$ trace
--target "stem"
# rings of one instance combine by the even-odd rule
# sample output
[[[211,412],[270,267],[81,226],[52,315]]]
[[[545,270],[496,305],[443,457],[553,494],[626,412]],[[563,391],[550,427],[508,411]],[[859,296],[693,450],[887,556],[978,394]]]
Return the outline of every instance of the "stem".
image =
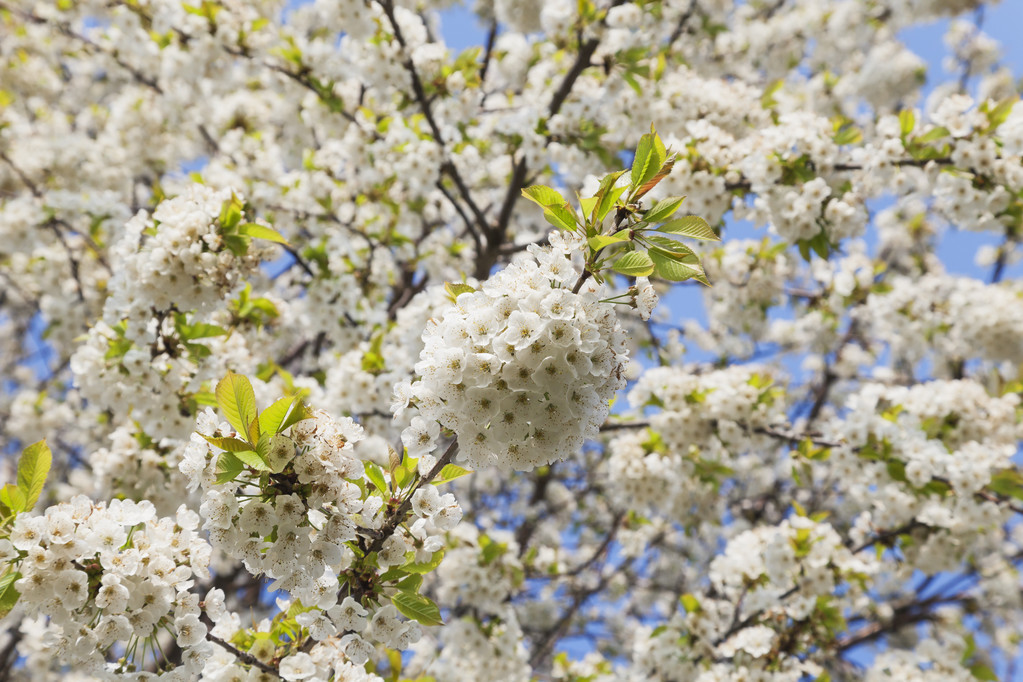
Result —
[[[423,477],[395,510],[377,536],[367,548],[365,553],[368,554],[379,551],[387,538],[391,536],[400,524],[411,507],[411,499],[415,492],[424,486],[429,484],[454,457],[458,449],[457,439],[454,439],[445,452],[426,476]]]
[[[571,293],[578,294],[586,280],[592,276],[592,272],[587,268],[583,272],[573,288]]]

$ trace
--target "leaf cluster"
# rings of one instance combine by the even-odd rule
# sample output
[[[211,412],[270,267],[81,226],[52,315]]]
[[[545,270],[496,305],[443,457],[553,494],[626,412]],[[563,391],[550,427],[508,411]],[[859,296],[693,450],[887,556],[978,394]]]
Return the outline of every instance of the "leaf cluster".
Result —
[[[579,209],[574,208],[556,189],[541,185],[527,186],[521,193],[540,207],[546,220],[556,228],[582,234],[587,242],[586,271],[598,281],[602,281],[606,269],[630,277],[654,276],[673,283],[693,279],[706,285],[710,284],[698,255],[678,238],[687,238],[719,241],[719,236],[704,219],[693,215],[674,217],[686,197],[672,195],[645,207],[640,201],[671,172],[676,158],[666,148],[653,126],[651,132],[641,137],[630,169],[613,172],[603,177],[595,194],[590,197],[578,197]],[[628,174],[628,184],[619,181]]]

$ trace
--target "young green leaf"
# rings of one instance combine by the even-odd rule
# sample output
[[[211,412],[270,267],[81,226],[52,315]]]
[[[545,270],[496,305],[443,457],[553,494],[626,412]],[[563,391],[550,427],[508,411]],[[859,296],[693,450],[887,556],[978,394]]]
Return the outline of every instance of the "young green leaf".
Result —
[[[666,149],[655,131],[651,125],[651,132],[642,136],[637,146],[631,170],[631,184],[634,190],[632,197],[634,201],[640,195],[640,191],[646,183],[654,178],[662,168],[666,157]]]
[[[644,235],[644,240],[654,245],[661,250],[669,253],[681,258],[682,256],[694,258],[698,261],[698,256],[692,249],[683,243],[668,237],[648,233]]]
[[[671,172],[674,164],[674,159],[670,159],[665,162],[653,177],[648,180],[633,193],[632,197],[632,201],[637,201],[651,190]]]
[[[21,596],[13,584],[22,577],[22,573],[13,571],[0,578],[0,618],[5,617],[14,607]]]
[[[914,112],[910,109],[903,109],[899,114],[900,131],[903,140],[913,132],[915,125],[915,117]]]
[[[23,452],[18,463],[17,485],[24,498],[25,510],[29,511],[33,508],[41,493],[51,466],[52,454],[44,439],[27,447]]]
[[[244,437],[248,436],[248,427],[257,416],[257,412],[254,394],[251,384],[247,378],[229,371],[216,387],[216,394],[218,405],[228,421],[238,434]]]
[[[216,466],[216,484],[222,484],[227,483],[236,479],[244,470],[244,466],[240,458],[233,453],[229,452],[224,452],[219,455]]]
[[[624,275],[634,277],[640,277],[647,276],[653,273],[654,269],[654,265],[652,259],[645,253],[638,250],[623,254],[612,266],[613,270]]]
[[[702,218],[698,216],[693,215],[677,218],[665,223],[658,228],[658,231],[679,236],[705,240],[720,241],[720,237],[716,234],[711,226]]]
[[[287,396],[277,400],[270,406],[261,412],[258,417],[260,433],[268,433],[272,435],[278,433],[282,430],[280,427],[290,412],[300,401],[298,396]]]
[[[477,290],[473,287],[465,283],[459,283],[445,282],[444,287],[448,297],[453,304],[461,293],[471,293]]]
[[[284,420],[277,428],[277,433],[281,433],[297,422],[312,418],[313,416],[301,401],[301,396],[296,396],[297,400],[293,407]]]
[[[223,450],[231,452],[237,452],[247,450],[251,450],[251,444],[238,438],[226,437],[212,437],[203,435],[204,439],[211,444]]]
[[[459,466],[452,464],[447,464],[442,469],[437,477],[433,481],[433,485],[440,485],[451,481],[466,475],[473,473],[473,471],[465,469]]]
[[[603,221],[606,216],[614,206],[622,194],[628,188],[624,187],[616,187],[617,180],[627,171],[621,170],[616,172],[605,175],[601,180],[599,188],[595,196],[598,200],[593,213],[590,214],[592,219],[598,222]]]
[[[396,584],[396,588],[402,592],[408,593],[414,595],[418,594],[423,582],[423,576],[417,573],[413,573],[407,575]]]
[[[577,227],[576,219],[572,212],[566,207],[552,205],[544,209],[543,214],[548,223],[560,229],[568,231],[575,231]]]
[[[550,206],[564,206],[568,203],[560,193],[549,187],[541,185],[533,185],[522,190],[522,195],[526,198],[536,203],[542,208],[546,208]]]
[[[590,248],[595,252],[599,251],[603,248],[617,244],[626,243],[630,241],[627,235],[621,236],[615,235],[597,235],[589,238],[587,242]]]
[[[421,574],[428,574],[437,568],[442,562],[444,554],[443,549],[433,553],[433,555],[428,561],[420,563],[409,563],[402,566],[402,569],[410,573]]]
[[[255,223],[244,223],[238,227],[238,234],[258,239],[261,239],[285,245],[288,244],[287,240],[279,233],[272,228]]]
[[[27,510],[26,503],[26,497],[20,488],[13,484],[8,484],[0,489],[0,502],[14,513],[20,513]]]
[[[222,234],[233,234],[241,220],[243,204],[233,193],[231,198],[223,203],[219,218]]]
[[[676,212],[683,202],[686,197],[668,197],[658,202],[647,211],[643,217],[643,221],[650,224],[661,222],[667,219]]]
[[[693,279],[710,286],[702,267],[697,263],[687,263],[670,253],[655,248],[649,251],[649,255],[655,267],[654,272],[656,276],[669,281],[678,282]]]
[[[951,134],[948,129],[944,127],[934,127],[925,133],[915,138],[914,141],[921,144],[927,144],[943,138]]]
[[[389,490],[383,473],[379,466],[372,462],[366,461],[364,465],[366,477],[373,483],[380,492],[385,493]]]
[[[259,424],[258,414],[251,419],[248,428],[249,442],[258,444],[262,435]]]
[[[246,466],[253,468],[259,471],[271,471],[271,467],[259,452],[252,450],[245,450],[237,452],[231,454]],[[264,447],[268,449],[268,445]]]
[[[392,602],[399,612],[408,618],[427,626],[444,625],[439,609],[433,601],[422,595],[400,592],[392,597]]]

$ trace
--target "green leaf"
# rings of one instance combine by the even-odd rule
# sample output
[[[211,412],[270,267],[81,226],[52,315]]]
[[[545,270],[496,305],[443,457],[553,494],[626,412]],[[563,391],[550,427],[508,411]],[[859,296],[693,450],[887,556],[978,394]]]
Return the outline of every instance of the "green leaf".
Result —
[[[215,391],[219,408],[224,414],[227,420],[240,436],[248,436],[248,427],[257,416],[257,412],[254,394],[251,384],[247,378],[229,371],[226,376],[218,383]]]
[[[982,663],[978,663],[970,667],[970,673],[974,678],[988,682],[998,682],[999,679],[996,673],[988,666]]]
[[[809,241],[810,246],[818,256],[827,261],[831,251],[831,246],[826,234],[822,230]]]
[[[636,193],[649,181],[655,177],[665,161],[666,155],[665,147],[651,125],[651,132],[642,136],[637,146],[630,174],[631,184],[634,189],[633,198],[636,198]]]
[[[451,302],[454,303],[459,295],[463,293],[471,293],[476,291],[476,289],[470,285],[463,283],[457,283],[445,282],[444,287]]]
[[[232,453],[231,454],[243,464],[259,471],[271,471],[271,467],[256,450],[245,450]]]
[[[237,227],[241,221],[243,204],[233,193],[231,198],[223,203],[219,218],[222,234],[234,234]]]
[[[282,430],[280,427],[292,408],[297,405],[300,401],[298,396],[288,396],[279,399],[270,406],[260,413],[258,417],[260,432],[273,435],[278,433]]]
[[[400,568],[410,573],[421,574],[428,574],[437,568],[442,562],[444,555],[443,549],[433,553],[432,557],[428,561],[420,563],[408,563]]]
[[[632,201],[637,201],[643,196],[651,190],[671,172],[674,164],[674,159],[665,162],[660,169],[656,172],[652,178],[648,180],[640,187],[635,191],[631,197]]]
[[[987,489],[999,495],[1023,500],[1023,474],[1019,470],[1010,468],[1001,470],[993,474],[989,483]]]
[[[833,136],[833,140],[837,145],[841,146],[858,143],[863,140],[862,131],[854,125],[849,124],[841,127]]]
[[[227,234],[222,236],[224,244],[236,257],[243,257],[247,252],[251,239],[245,236],[234,234]]]
[[[667,252],[657,249],[650,249],[649,255],[655,267],[654,274],[663,279],[674,282],[679,282],[694,278],[709,287],[709,282],[703,269],[698,263],[687,263]]]
[[[685,199],[684,195],[683,197],[670,197],[663,199],[650,208],[643,216],[644,221],[651,224],[661,222],[667,219],[677,211]]]
[[[927,144],[948,136],[950,133],[948,129],[944,127],[936,127],[923,134],[915,138],[914,141],[921,144]]]
[[[526,198],[536,203],[542,208],[546,208],[550,206],[564,206],[568,203],[560,193],[549,187],[541,185],[533,185],[522,190],[522,195]]]
[[[668,237],[660,236],[656,234],[645,234],[644,239],[655,246],[659,249],[679,257],[687,257],[698,260],[698,256],[691,248],[684,244]]]
[[[1013,96],[998,103],[994,108],[987,112],[989,123],[991,128],[997,128],[1007,119],[1019,97]]]
[[[257,239],[261,239],[285,245],[289,245],[287,241],[282,235],[272,228],[255,223],[244,223],[237,228],[239,234]]]
[[[550,206],[543,209],[543,214],[548,223],[560,229],[568,231],[575,231],[577,227],[576,219],[572,212],[567,208],[563,206]]]
[[[408,483],[412,481],[414,477],[413,472],[416,468],[414,462],[408,467],[409,462],[404,463],[390,468],[391,478],[397,490],[403,489]],[[397,454],[391,447],[390,452],[396,456]],[[406,452],[405,460],[409,459]]]
[[[963,637],[966,647],[960,660],[961,664],[966,665],[973,656],[976,650],[976,643],[975,639],[971,633],[967,633]]]
[[[591,213],[591,217],[598,223],[602,221],[614,206],[622,194],[627,188],[623,186],[621,187],[616,187],[617,180],[627,171],[621,170],[604,176],[601,180],[599,188],[596,194],[598,201],[593,213]]]
[[[704,240],[720,241],[720,237],[716,234],[711,226],[702,218],[698,216],[692,215],[675,219],[665,223],[658,228],[657,231],[670,234]]]
[[[802,240],[798,240],[797,244],[799,252],[804,261],[808,263],[811,261],[811,255],[809,241],[804,239]]]
[[[197,405],[204,406],[217,407],[216,396],[212,393],[208,391],[200,391],[191,395]]]
[[[593,211],[596,207],[598,203],[598,199],[595,197],[578,197],[579,201],[580,207],[584,216],[588,216],[592,215]]]
[[[485,543],[482,535],[480,541],[482,565],[486,566],[492,563],[502,556],[507,553],[508,549],[507,543],[500,543],[492,541],[487,535]]]
[[[384,493],[388,492],[388,487],[382,470],[379,466],[372,462],[366,461],[364,465],[366,476],[380,492]]]
[[[680,596],[680,601],[687,614],[688,613],[695,613],[701,611],[701,605],[695,595],[687,593]]]
[[[204,439],[211,444],[223,450],[230,452],[238,452],[252,449],[252,445],[246,441],[237,438],[227,437],[212,437],[203,435]]]
[[[399,591],[415,595],[418,594],[423,582],[423,576],[420,574],[408,574],[398,582],[395,586]]]
[[[392,597],[392,602],[399,612],[408,618],[427,626],[443,625],[439,609],[435,603],[425,596],[404,592],[400,592]]]
[[[639,251],[633,251],[624,254],[616,260],[612,267],[614,271],[627,276],[638,277],[647,276],[653,273],[654,269],[654,264],[650,257],[646,253]]]
[[[903,139],[904,139],[912,133],[915,127],[915,117],[914,112],[910,109],[903,109],[899,114],[900,131]]]
[[[449,482],[466,475],[472,474],[473,471],[465,469],[459,466],[452,464],[447,464],[442,468],[437,477],[431,482],[435,485],[440,485]]]
[[[248,426],[249,442],[258,445],[262,434],[259,425],[258,415],[252,418]]]
[[[225,452],[220,454],[217,460],[216,471],[216,484],[222,484],[227,483],[236,479],[244,470],[244,466],[240,458],[233,453],[229,452]]]
[[[25,510],[29,511],[33,508],[41,493],[51,466],[52,454],[44,439],[27,447],[23,452],[18,463],[17,484],[24,498]]]
[[[0,502],[14,513],[19,513],[27,510],[25,495],[19,487],[13,484],[8,484],[0,489]]]
[[[609,246],[617,244],[626,243],[630,241],[629,236],[620,237],[616,235],[598,235],[588,238],[587,243],[593,252],[597,252]]]
[[[313,416],[302,402],[298,401],[294,406],[282,423],[278,427],[277,432],[281,433],[297,422],[312,418]]]
[[[20,572],[11,572],[0,578],[0,618],[5,617],[14,607],[21,596],[13,584],[23,576]]]
[[[271,445],[272,434],[258,433],[254,439],[256,446],[255,450],[261,460],[269,466],[269,461],[268,457]],[[254,424],[258,420],[253,420]]]
[[[187,316],[182,313],[175,313],[174,318],[175,329],[185,342],[201,338],[205,338],[228,335],[228,331],[225,329],[216,325],[201,323],[189,324]]]
[[[761,97],[761,106],[765,109],[771,109],[777,105],[777,101],[774,96],[779,92],[785,81],[779,79],[769,84],[764,90]]]

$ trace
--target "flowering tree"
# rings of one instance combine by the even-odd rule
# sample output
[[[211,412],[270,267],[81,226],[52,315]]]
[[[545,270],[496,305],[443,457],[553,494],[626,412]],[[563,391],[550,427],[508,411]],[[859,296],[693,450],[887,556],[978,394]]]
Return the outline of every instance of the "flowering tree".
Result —
[[[995,44],[971,21],[953,20],[947,45],[961,75],[921,98],[927,65],[896,38],[911,23],[983,12],[984,0],[731,0],[483,2],[474,9],[487,27],[484,45],[456,54],[440,38],[441,2],[323,0],[295,5],[265,0],[0,0],[0,442],[8,456],[0,469],[0,678],[13,679],[513,681],[932,680],[1013,679],[1023,621],[1019,568],[1023,555],[1023,473],[1015,460],[1023,430],[1023,284],[1006,280],[1023,238],[1023,105]],[[992,237],[974,256],[991,274],[982,280],[948,274],[935,248],[951,230]],[[706,315],[658,300],[681,291],[700,292]],[[741,220],[755,225],[757,239],[736,238]]]

